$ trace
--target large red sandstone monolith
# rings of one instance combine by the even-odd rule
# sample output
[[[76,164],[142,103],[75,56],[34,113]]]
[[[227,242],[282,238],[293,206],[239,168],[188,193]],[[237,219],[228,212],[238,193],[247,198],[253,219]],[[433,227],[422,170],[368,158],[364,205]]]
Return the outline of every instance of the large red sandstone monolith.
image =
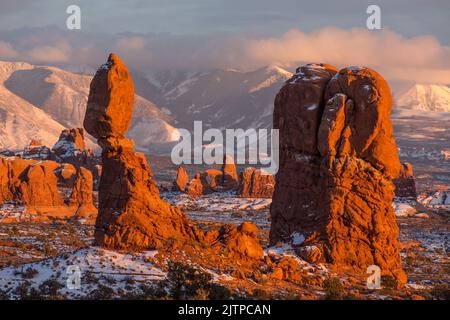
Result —
[[[153,181],[150,169],[143,154],[135,153],[133,141],[124,137],[130,125],[133,110],[134,94],[134,88],[131,76],[126,66],[115,54],[110,54],[107,62],[98,69],[91,83],[84,124],[86,131],[97,139],[98,143],[102,148],[102,171],[99,189],[99,213],[96,221],[95,234],[95,244],[111,248],[138,249],[158,248],[169,238],[181,240],[192,236],[192,231],[183,212],[177,208],[160,199],[159,193]]]
[[[274,128],[280,129],[280,167],[277,176],[271,211],[272,224],[269,239],[274,243],[292,238],[295,233],[302,235],[305,240],[297,246],[299,254],[306,257],[310,251],[314,251],[315,260],[331,263],[338,267],[351,268],[365,272],[368,265],[379,265],[383,274],[392,275],[401,283],[405,283],[406,277],[402,269],[398,241],[398,228],[392,206],[394,191],[392,180],[398,175],[400,166],[390,120],[392,102],[389,88],[385,80],[376,72],[368,68],[351,67],[340,70],[328,65],[311,64],[299,68],[294,76],[285,84],[276,97],[274,115]]]

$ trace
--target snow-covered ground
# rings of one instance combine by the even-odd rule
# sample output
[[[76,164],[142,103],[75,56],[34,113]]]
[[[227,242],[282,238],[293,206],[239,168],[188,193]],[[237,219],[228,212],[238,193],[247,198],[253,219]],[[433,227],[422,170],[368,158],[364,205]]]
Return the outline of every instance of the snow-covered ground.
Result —
[[[25,282],[29,282],[29,287],[40,291],[39,286],[48,280],[57,281],[61,286],[60,294],[72,299],[86,297],[102,285],[113,288],[115,294],[120,289],[124,292],[131,290],[139,290],[138,285],[130,286],[131,282],[144,283],[154,280],[164,279],[166,273],[151,263],[157,251],[146,251],[135,255],[116,252],[95,247],[91,247],[37,262],[22,265],[18,267],[8,267],[0,270],[0,290],[7,293],[10,298],[19,298],[14,289],[18,287]]]
[[[420,195],[419,194],[418,200],[421,204],[432,207],[441,208],[446,208],[450,210],[450,192],[436,191],[438,192],[430,193],[424,193]]]
[[[415,205],[411,203],[405,202],[394,202],[394,204],[393,205],[396,217],[406,217],[425,218],[429,218],[429,214],[422,212],[418,212]]]
[[[182,208],[192,220],[223,223],[239,224],[245,221],[251,221],[258,225],[261,229],[267,229],[270,227],[269,214],[269,210],[272,199],[238,198],[234,192],[213,193],[208,195],[204,195],[199,197],[193,197],[183,193],[169,192],[162,192],[161,197],[172,204]]]

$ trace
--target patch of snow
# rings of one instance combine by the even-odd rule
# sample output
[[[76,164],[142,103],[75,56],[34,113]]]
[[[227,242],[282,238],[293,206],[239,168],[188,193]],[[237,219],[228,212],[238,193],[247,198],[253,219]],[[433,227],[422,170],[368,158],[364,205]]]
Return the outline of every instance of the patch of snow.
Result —
[[[291,236],[293,246],[294,245],[301,245],[305,240],[305,236],[298,232],[293,232]]]

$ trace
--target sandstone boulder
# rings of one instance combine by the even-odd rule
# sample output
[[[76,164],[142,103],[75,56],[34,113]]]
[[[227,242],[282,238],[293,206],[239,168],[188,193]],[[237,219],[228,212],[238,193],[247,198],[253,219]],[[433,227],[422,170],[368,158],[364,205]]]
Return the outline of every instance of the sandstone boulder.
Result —
[[[98,139],[105,139],[109,137],[113,137],[117,138],[123,136],[129,128],[132,116],[134,99],[134,86],[129,71],[123,62],[113,53],[109,55],[107,62],[98,69],[91,83],[86,112],[84,120],[84,127],[88,133]]]
[[[398,175],[400,166],[390,118],[392,103],[388,84],[379,74],[368,68],[349,67],[341,70],[325,65],[310,64],[299,68],[294,76],[281,89],[275,100],[274,127],[280,129],[280,166],[277,176],[271,211],[272,222],[270,236],[272,244],[287,239],[295,232],[302,234],[305,239],[298,249],[306,257],[317,260],[323,260],[338,267],[355,269],[364,272],[369,265],[374,264],[381,268],[383,274],[392,275],[402,284],[407,280],[402,269],[398,241],[398,229],[392,205],[394,194],[392,179]],[[306,248],[314,248],[313,254]]]
[[[259,229],[254,223],[250,222],[244,222],[239,226],[237,227],[233,225],[225,225],[222,229],[220,233],[220,237],[221,237],[225,247],[228,250],[229,254],[234,255],[238,258],[244,258],[258,260],[262,258],[264,252],[260,244],[258,239]]]
[[[198,172],[195,176],[190,182],[187,189],[187,193],[192,196],[198,196],[206,194],[209,194],[214,192],[223,190],[221,182],[222,182],[222,171],[214,169],[209,169],[203,172],[199,173]]]
[[[70,197],[70,206],[75,206],[76,210],[75,214],[78,216],[89,216],[93,215],[97,213],[97,209],[94,205],[93,196],[93,179],[91,171],[83,167],[81,167],[76,174],[75,180]]]
[[[197,173],[194,178],[190,181],[187,191],[188,195],[193,196],[198,196],[203,195],[204,190],[202,180],[201,174],[199,173]]]

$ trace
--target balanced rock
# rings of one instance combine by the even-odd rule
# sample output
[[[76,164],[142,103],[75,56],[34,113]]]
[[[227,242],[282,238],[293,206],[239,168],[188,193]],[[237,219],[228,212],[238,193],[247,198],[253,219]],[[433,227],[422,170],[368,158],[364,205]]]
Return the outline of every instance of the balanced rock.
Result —
[[[86,131],[96,138],[102,149],[102,170],[99,188],[99,211],[95,228],[95,244],[109,248],[124,249],[142,249],[157,248],[161,246],[170,238],[180,240],[187,239],[193,236],[193,232],[184,213],[179,209],[160,199],[159,193],[153,181],[150,169],[143,155],[135,153],[133,141],[123,137],[130,125],[133,110],[134,94],[134,88],[132,78],[125,64],[114,54],[110,54],[107,62],[98,69],[91,83],[84,124]]]
[[[399,176],[394,180],[395,188],[395,195],[396,197],[416,199],[417,197],[417,193],[415,183],[415,179],[412,166],[410,163],[406,162],[401,165],[400,172]]]
[[[393,208],[394,186],[391,180],[398,175],[400,167],[390,117],[392,102],[389,88],[385,80],[376,72],[368,68],[351,67],[340,70],[324,64],[310,64],[297,69],[297,73],[285,84],[276,97],[274,115],[274,128],[280,129],[280,164],[271,209],[270,243],[287,240],[295,231],[302,234],[305,240],[299,245],[298,252],[307,252],[300,247],[314,248],[314,259],[321,259],[336,266],[351,268],[365,272],[369,265],[378,265],[384,274],[393,276],[401,283],[405,283],[406,277],[402,269],[398,241],[398,229]]]
[[[240,173],[239,186],[237,193],[238,196],[248,198],[272,198],[273,193],[275,186],[275,179],[273,175],[267,173],[260,169],[258,169],[251,167],[249,167]]]

